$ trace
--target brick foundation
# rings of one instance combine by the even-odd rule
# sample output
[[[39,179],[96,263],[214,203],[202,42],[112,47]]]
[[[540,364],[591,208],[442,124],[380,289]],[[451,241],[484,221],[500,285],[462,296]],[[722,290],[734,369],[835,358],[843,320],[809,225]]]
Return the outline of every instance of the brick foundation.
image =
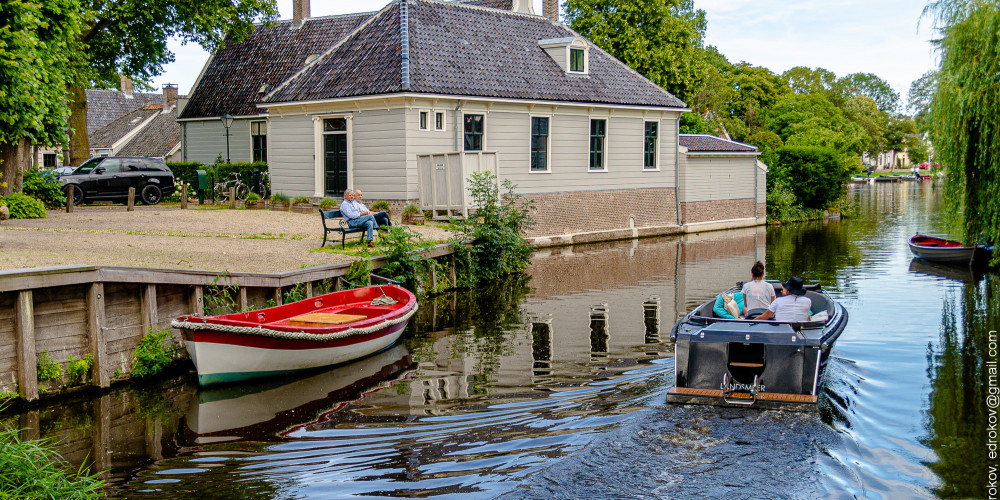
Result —
[[[755,199],[748,199],[724,200],[685,203],[681,203],[681,216],[684,224],[689,224],[747,218],[755,218]]]
[[[757,209],[756,214],[758,218],[762,218],[766,217],[766,203],[758,203],[757,205]]]
[[[535,201],[535,209],[532,215],[537,225],[529,232],[528,237],[558,235],[602,231],[625,230],[635,227],[677,226],[675,192],[674,188],[651,188],[647,189],[636,189],[535,194],[521,196]],[[630,219],[634,221],[634,226],[630,223]]]

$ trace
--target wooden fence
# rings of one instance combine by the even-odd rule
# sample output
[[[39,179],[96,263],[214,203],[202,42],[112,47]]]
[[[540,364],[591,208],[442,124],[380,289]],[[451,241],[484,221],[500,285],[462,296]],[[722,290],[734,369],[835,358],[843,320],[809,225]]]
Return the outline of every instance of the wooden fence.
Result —
[[[297,286],[304,286],[306,296],[312,296],[320,283],[333,281],[332,289],[340,289],[341,277],[348,273],[350,263],[339,263],[273,274],[87,266],[63,266],[0,272],[0,393],[16,393],[28,402],[39,398],[38,361],[41,353],[63,364],[72,358],[81,359],[89,354],[93,359],[89,380],[83,384],[104,388],[119,380],[127,379],[136,346],[149,330],[169,328],[172,319],[185,314],[204,313],[206,287],[236,285],[239,295],[233,299],[239,309],[265,305],[270,301],[280,304],[285,291]],[[451,254],[450,245],[440,245],[424,252],[426,257],[436,258]],[[67,380],[59,380],[45,390],[46,394],[65,393]],[[384,265],[384,258],[373,258],[371,267],[378,269]]]

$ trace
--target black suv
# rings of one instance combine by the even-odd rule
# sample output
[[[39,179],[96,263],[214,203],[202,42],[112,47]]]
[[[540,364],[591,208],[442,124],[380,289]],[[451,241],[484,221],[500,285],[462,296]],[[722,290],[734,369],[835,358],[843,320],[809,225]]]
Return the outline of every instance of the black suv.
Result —
[[[163,197],[173,194],[175,190],[173,174],[163,159],[140,157],[99,157],[88,160],[78,167],[72,174],[61,176],[64,192],[68,192],[69,184],[75,185],[73,204],[77,205],[98,200],[126,201],[129,187],[134,187],[138,200],[147,205],[154,205],[160,202]]]

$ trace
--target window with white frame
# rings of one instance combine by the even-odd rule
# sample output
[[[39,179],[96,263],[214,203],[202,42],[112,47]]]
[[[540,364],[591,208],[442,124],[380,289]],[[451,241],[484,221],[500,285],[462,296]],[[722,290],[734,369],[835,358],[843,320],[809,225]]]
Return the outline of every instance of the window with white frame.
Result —
[[[430,113],[427,111],[419,111],[419,130],[424,131],[429,130],[429,117]]]
[[[485,128],[485,119],[484,115],[478,114],[466,114],[464,117],[464,151],[482,151],[483,147],[483,140]]]
[[[530,157],[530,171],[535,172],[543,172],[549,170],[548,162],[549,154],[549,117],[531,117],[531,134]]]
[[[590,138],[589,169],[593,171],[601,171],[606,169],[606,143],[607,123],[607,119],[591,119]]]
[[[445,113],[439,111],[435,113],[435,131],[444,131],[446,128],[446,122]]]
[[[644,169],[658,169],[657,152],[658,128],[659,123],[655,121],[645,121],[644,140]]]
[[[251,123],[252,153],[252,162],[267,162],[267,121],[255,121]]]
[[[586,63],[585,65],[586,57],[585,50],[581,48],[570,48],[570,71],[582,73],[586,71]]]

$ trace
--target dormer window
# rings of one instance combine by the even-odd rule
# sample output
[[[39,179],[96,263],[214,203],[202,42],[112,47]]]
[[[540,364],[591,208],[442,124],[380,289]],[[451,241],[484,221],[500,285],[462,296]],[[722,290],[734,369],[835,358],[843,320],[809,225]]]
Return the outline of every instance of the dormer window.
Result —
[[[562,69],[565,72],[571,74],[580,74],[584,75],[589,74],[589,45],[587,41],[580,37],[565,37],[567,38],[539,40],[539,45]]]
[[[584,49],[572,48],[570,50],[570,72],[576,72],[583,73],[585,70],[585,53]]]

